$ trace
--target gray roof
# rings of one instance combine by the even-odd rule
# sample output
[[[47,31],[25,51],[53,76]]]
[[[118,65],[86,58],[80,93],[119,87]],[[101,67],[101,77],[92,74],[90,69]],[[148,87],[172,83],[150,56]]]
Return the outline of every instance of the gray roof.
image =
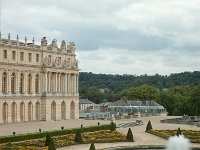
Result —
[[[117,100],[119,101],[112,102],[102,103],[102,105],[113,106],[161,106],[161,105],[154,101],[145,100],[145,103],[142,102],[144,101],[134,100],[127,100],[129,101],[121,100]]]
[[[94,104],[94,103],[87,99],[79,99],[79,104]]]

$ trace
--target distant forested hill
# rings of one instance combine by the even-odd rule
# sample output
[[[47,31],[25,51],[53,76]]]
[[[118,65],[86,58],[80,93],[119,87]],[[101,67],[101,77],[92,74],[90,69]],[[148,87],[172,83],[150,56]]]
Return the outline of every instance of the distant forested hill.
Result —
[[[129,75],[115,75],[97,74],[82,72],[80,72],[80,85],[79,92],[81,98],[87,98],[92,101],[96,103],[111,101],[115,101],[120,99],[127,100],[155,100],[166,108],[168,112],[168,115],[185,115],[183,114],[192,115],[200,115],[200,108],[199,110],[200,102],[200,72],[197,71],[193,72],[186,72],[174,74],[167,76],[158,75],[158,74],[152,76],[144,75],[139,76]],[[103,91],[99,89],[107,89]]]
[[[107,88],[111,90],[111,91],[115,93],[128,88],[133,87],[137,87],[145,84],[150,85],[158,89],[170,88],[176,86],[178,86],[187,85],[192,87],[198,85],[200,82],[200,71],[195,71],[193,72],[187,72],[171,74],[172,75],[166,76],[159,75],[157,74],[152,76],[146,75],[135,76],[133,75],[114,75],[100,74],[96,74],[84,72],[80,72],[80,95],[88,90],[88,88],[92,87],[103,88]]]

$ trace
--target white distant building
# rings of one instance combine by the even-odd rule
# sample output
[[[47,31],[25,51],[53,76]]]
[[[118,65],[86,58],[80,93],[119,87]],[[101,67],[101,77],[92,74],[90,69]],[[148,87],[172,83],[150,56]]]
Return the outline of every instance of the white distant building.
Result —
[[[107,119],[111,117],[110,114],[111,113],[107,111],[107,107],[102,107],[101,105],[97,104],[96,104],[92,102],[87,99],[80,99],[79,102],[79,118],[84,119]]]
[[[79,109],[81,110],[85,110],[90,107],[92,107],[93,109],[94,105],[96,104],[87,99],[79,99]]]
[[[156,102],[155,101],[143,100],[145,101],[133,100],[128,100],[130,101],[122,100],[117,100],[119,101],[103,103],[100,105],[105,106],[109,107],[108,108],[108,111],[112,114],[123,117],[124,116],[130,117],[137,116],[138,114],[138,113],[142,116],[162,115],[167,115],[167,112],[165,108]]]
[[[36,45],[34,39],[30,42],[27,42],[26,36],[24,42],[19,41],[19,37],[17,36],[16,40],[12,40],[9,34],[7,39],[1,38],[0,34],[0,109],[0,124],[31,121],[70,119],[79,119],[79,101],[78,84],[79,70],[75,52],[76,48],[73,42],[66,44],[63,40],[58,48],[57,41],[54,39],[49,45],[47,42],[46,37],[43,37],[40,45]]]

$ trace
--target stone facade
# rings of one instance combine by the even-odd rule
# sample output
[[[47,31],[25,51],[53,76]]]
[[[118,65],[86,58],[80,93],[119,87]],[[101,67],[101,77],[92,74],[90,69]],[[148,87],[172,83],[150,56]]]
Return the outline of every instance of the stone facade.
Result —
[[[11,40],[9,33],[7,40],[0,37],[0,124],[30,121],[70,119],[79,119],[79,104],[78,81],[79,74],[78,61],[76,60],[75,49],[76,51],[75,45],[72,41],[67,44],[63,40],[60,47],[57,46],[57,41],[54,39],[49,46],[47,43],[46,37],[43,37],[41,41],[41,45],[36,45],[34,39],[29,44],[25,36],[25,42],[20,42],[18,35],[16,40]]]

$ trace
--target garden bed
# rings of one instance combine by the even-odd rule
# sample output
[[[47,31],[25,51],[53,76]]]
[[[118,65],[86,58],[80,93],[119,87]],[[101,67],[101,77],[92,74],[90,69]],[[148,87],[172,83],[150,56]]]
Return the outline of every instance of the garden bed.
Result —
[[[189,139],[191,143],[200,143],[200,131],[190,130],[181,130],[182,134],[187,138]],[[147,133],[148,133],[161,137],[165,139],[167,139],[172,136],[175,136],[177,132],[177,130],[156,130],[150,129],[152,130],[148,130]]]
[[[107,142],[105,143],[112,142],[120,142],[127,141],[126,139],[126,135],[124,135],[121,133],[117,131],[103,130],[99,130],[101,131],[87,132],[81,133],[81,134],[83,141],[82,143],[85,144],[93,142],[96,143],[102,143]],[[9,143],[12,147],[26,147],[30,149],[28,150],[35,150],[34,147],[44,147],[45,139],[46,138],[39,138],[41,139],[28,140],[17,142]],[[60,147],[77,144],[79,144],[75,142],[75,134],[69,134],[65,135],[61,135],[55,136],[52,137],[56,146],[56,147]],[[8,143],[3,143],[4,144],[0,144],[0,149],[5,147]]]

